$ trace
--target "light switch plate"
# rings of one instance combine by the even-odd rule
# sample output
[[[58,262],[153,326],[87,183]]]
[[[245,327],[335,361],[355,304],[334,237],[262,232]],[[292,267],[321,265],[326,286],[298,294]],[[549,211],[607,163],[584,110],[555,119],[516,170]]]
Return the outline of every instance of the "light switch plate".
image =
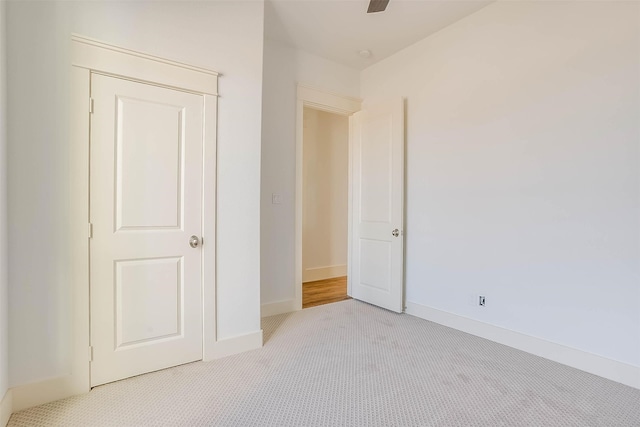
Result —
[[[272,204],[281,204],[282,202],[282,197],[280,194],[274,193],[272,195]]]

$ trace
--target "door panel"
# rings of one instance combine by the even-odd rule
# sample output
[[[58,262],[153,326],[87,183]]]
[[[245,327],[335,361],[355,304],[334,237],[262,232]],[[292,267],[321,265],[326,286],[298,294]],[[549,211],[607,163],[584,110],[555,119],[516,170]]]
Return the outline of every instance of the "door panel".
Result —
[[[388,291],[391,280],[391,267],[389,261],[391,258],[391,244],[384,241],[360,238],[360,285],[372,288],[376,288],[385,292]]]
[[[182,313],[184,308],[182,304],[182,258],[162,258],[119,261],[115,262],[116,275],[115,279],[116,345],[116,350],[129,346],[141,344],[151,344],[156,341],[179,337],[182,335]],[[146,303],[153,299],[154,303],[153,309],[149,309]]]
[[[140,100],[120,96],[116,96],[117,101],[116,158],[116,230],[143,228],[181,228],[181,214],[183,201],[181,187],[184,171],[183,157],[184,141],[184,107]],[[146,161],[153,157],[153,162]]]
[[[91,364],[91,386],[202,359],[202,256],[200,247],[190,248],[189,237],[202,235],[202,206],[203,98],[197,95],[93,73],[91,83],[94,112],[91,119],[90,221],[93,225],[93,236],[90,241],[91,293],[91,342],[93,349],[93,360]]]
[[[399,98],[375,102],[365,101],[362,110],[351,117],[352,171],[352,194],[353,200],[351,248],[352,297],[397,312],[403,311],[404,246],[403,242],[404,190],[404,111],[403,100]]]
[[[360,167],[361,188],[360,207],[361,219],[364,224],[373,223],[383,223],[388,224],[391,220],[391,191],[392,155],[390,142],[392,125],[390,116],[384,116],[371,117],[365,110],[363,114],[362,141],[359,161]]]

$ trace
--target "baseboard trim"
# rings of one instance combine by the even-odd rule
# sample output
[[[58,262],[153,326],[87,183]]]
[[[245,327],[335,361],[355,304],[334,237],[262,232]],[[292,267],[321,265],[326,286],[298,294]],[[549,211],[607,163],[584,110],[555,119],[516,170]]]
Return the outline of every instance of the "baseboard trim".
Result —
[[[635,388],[640,389],[640,367],[638,367],[552,342],[458,315],[407,301],[405,313],[446,326],[545,358]]]
[[[261,307],[261,317],[267,317],[291,312],[296,311],[295,299],[288,300],[271,303],[263,304]]]
[[[12,388],[13,408],[14,413],[28,408],[51,402],[72,396],[88,392],[90,388],[79,388],[72,375],[67,375],[34,383],[18,386]]]
[[[88,387],[86,388],[80,387],[71,375],[67,375],[38,382],[15,387],[10,389],[12,400],[9,413],[16,412],[36,406],[84,393],[89,391]],[[227,339],[216,342],[210,355],[205,361],[212,360],[263,347],[263,336],[262,329],[253,333]],[[3,399],[1,416],[4,416],[5,404]],[[0,426],[5,427],[1,423]]]
[[[263,331],[261,330],[255,332],[235,337],[217,341],[213,347],[213,350],[210,357],[207,358],[203,361],[208,361],[225,357],[251,350],[258,349],[263,346]]]
[[[0,426],[4,427],[7,425],[13,411],[12,394],[12,389],[8,389],[0,402]]]
[[[310,268],[303,270],[303,282],[308,282],[328,279],[338,277],[347,276],[347,267],[346,263],[341,265],[335,265],[322,267]]]

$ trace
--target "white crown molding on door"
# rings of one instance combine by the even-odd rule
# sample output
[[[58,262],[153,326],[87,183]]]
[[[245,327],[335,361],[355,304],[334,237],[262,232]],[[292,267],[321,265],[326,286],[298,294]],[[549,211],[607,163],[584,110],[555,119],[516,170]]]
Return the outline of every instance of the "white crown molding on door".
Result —
[[[152,83],[163,86],[191,91],[195,93],[218,96],[218,78],[220,74],[215,71],[178,62],[105,43],[86,37],[74,33],[71,37],[72,43],[72,60],[74,66],[125,78],[131,78],[139,81]]]
[[[303,175],[303,121],[304,107],[308,107],[323,111],[341,115],[348,116],[360,110],[362,100],[337,94],[307,85],[298,83],[297,88],[296,121],[296,157],[295,220],[295,266],[294,287],[295,291],[294,300],[294,310],[302,310],[302,282],[303,278],[302,259],[302,245]],[[351,188],[349,188],[348,217],[351,218]],[[348,258],[350,257],[351,249],[350,231],[351,221],[349,220]],[[349,161],[349,169],[348,173],[349,181],[351,180],[351,165]],[[350,295],[350,285],[348,281],[348,292]]]
[[[302,84],[298,84],[297,89],[297,99],[303,101],[305,106],[327,112],[348,116],[361,109],[362,100],[358,98],[349,97],[328,91],[323,90],[309,85]]]

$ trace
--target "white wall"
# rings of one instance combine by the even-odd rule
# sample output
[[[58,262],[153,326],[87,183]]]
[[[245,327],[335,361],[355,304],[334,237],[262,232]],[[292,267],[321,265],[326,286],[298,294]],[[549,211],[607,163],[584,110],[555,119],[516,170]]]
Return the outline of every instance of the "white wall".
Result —
[[[0,401],[8,389],[9,380],[8,375],[8,286],[7,263],[7,196],[6,192],[7,186],[7,173],[6,152],[7,146],[6,117],[7,113],[6,102],[6,1],[0,0]]]
[[[407,171],[406,296],[409,301],[530,335],[640,367],[640,4],[636,2],[497,2],[362,72],[362,96],[403,95],[407,100]],[[477,307],[476,295],[487,295],[487,307]]]
[[[68,373],[70,368],[71,288],[69,281],[68,237],[66,219],[68,208],[68,134],[70,36],[73,32],[125,47],[213,69],[221,73],[218,121],[218,221],[217,264],[218,337],[222,339],[254,332],[260,330],[260,231],[260,166],[262,87],[263,1],[169,2],[85,2],[48,1],[44,2],[11,2],[8,7],[9,135],[9,169],[10,317],[10,383],[14,386]]]
[[[348,231],[347,227],[348,205],[348,189],[349,121],[348,117],[329,113],[305,107],[303,115],[303,178],[302,263],[303,281],[321,280],[346,274]]]
[[[263,94],[262,163],[261,238],[262,257],[261,264],[261,298],[262,304],[291,300],[294,298],[295,255],[294,251],[295,225],[295,166],[296,88],[297,83],[307,84],[344,95],[357,97],[359,92],[359,72],[349,68],[270,40],[265,40],[264,51]],[[271,204],[273,192],[282,195],[282,204],[277,205]]]

